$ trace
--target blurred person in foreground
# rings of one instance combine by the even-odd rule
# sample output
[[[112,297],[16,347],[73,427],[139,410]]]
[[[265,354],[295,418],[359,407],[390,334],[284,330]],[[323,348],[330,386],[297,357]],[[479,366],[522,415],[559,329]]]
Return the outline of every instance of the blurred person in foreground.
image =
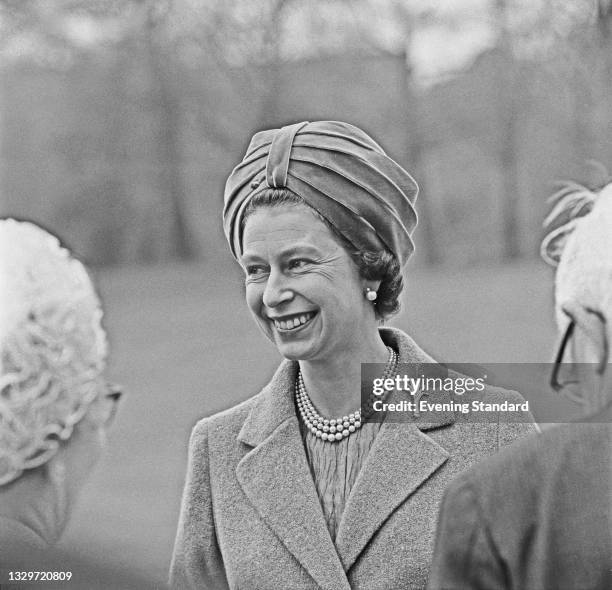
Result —
[[[556,265],[555,297],[556,319],[562,336],[551,379],[552,388],[565,392],[583,405],[585,418],[576,423],[554,426],[539,436],[531,437],[460,475],[448,488],[441,509],[429,589],[603,590],[612,588],[612,371],[609,363],[612,340],[612,187],[612,182],[596,193],[575,185],[559,193],[560,200],[547,220],[570,214],[570,221],[547,236],[541,250],[546,261]],[[581,217],[575,216],[589,208],[589,212]]]
[[[105,441],[106,426],[111,420],[120,392],[103,381],[107,350],[106,334],[101,324],[102,314],[100,302],[85,267],[62,247],[56,238],[32,223],[3,218],[0,222],[0,345],[1,349],[0,382],[0,565],[6,582],[7,571],[19,566],[32,570],[41,564],[35,560],[45,555],[46,549],[58,540],[66,526],[78,492],[98,458]]]
[[[260,132],[253,137],[246,155],[227,180],[223,224],[231,250],[246,274],[246,302],[258,326],[285,359],[263,391],[235,407],[200,421],[192,432],[188,472],[171,570],[171,583],[174,588],[328,589],[424,588],[429,568],[438,503],[449,479],[468,465],[535,429],[530,413],[505,419],[496,414],[491,423],[467,424],[453,411],[417,417],[404,423],[371,421],[361,410],[361,362],[379,363],[381,375],[393,376],[398,363],[435,363],[405,332],[379,325],[398,310],[403,268],[413,250],[411,235],[417,221],[414,206],[418,188],[413,178],[360,129],[342,122],[319,121]],[[518,393],[489,388],[484,392],[486,401],[524,402]],[[234,359],[239,368],[241,355],[237,350]]]

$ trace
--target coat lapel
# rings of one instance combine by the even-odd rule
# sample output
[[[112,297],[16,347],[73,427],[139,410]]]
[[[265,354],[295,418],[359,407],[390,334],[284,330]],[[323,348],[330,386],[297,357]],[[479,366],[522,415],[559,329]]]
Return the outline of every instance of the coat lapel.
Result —
[[[350,590],[350,586],[327,528],[307,461],[294,408],[292,394],[297,364],[284,361],[270,383],[261,393],[239,436],[241,441],[253,447],[242,459],[237,467],[237,478],[243,490],[262,518],[287,549],[301,564],[323,590]]]
[[[384,422],[351,492],[340,523],[336,540],[336,548],[344,569],[347,573],[370,540],[395,509],[421,486],[449,458],[449,453],[423,432],[428,430],[445,426],[454,422],[454,414],[440,414],[435,423],[427,422],[427,416],[418,417],[401,423]],[[399,363],[436,363],[433,359],[417,346],[415,342],[400,331],[387,328],[381,330],[382,339],[399,351]]]
[[[237,465],[237,478],[244,492],[257,510],[260,516],[323,590],[351,590],[346,574],[372,537],[396,508],[422,485],[448,458],[448,453],[423,432],[453,423],[454,415],[438,418],[435,423],[425,423],[426,418],[402,423],[383,423],[349,497],[338,530],[335,547],[329,535],[305,453],[293,402],[293,391],[298,363],[284,361],[271,381],[261,392],[239,435],[239,440],[252,447]],[[400,363],[435,363],[434,359],[429,356],[401,331],[383,327],[381,337],[398,351]]]
[[[340,523],[336,541],[336,547],[345,571],[349,570],[372,537],[396,508],[422,485],[448,458],[449,453],[423,433],[415,424],[397,423],[384,423],[381,428],[351,492]]]

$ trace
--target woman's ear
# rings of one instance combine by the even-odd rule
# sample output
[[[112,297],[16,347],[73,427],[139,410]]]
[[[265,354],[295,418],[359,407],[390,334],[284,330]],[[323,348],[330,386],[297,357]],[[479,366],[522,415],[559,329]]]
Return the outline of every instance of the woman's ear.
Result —
[[[376,301],[378,298],[378,290],[380,286],[381,281],[375,281],[366,280],[364,283],[364,288],[363,293],[367,301],[371,304],[376,305]]]
[[[373,281],[371,280],[366,280],[364,284],[365,289],[368,290],[368,289],[375,292],[378,292],[381,282],[380,280]]]

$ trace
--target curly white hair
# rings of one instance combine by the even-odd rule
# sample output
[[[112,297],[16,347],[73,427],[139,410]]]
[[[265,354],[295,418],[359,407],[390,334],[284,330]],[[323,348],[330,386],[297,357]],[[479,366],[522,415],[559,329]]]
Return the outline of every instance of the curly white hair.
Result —
[[[549,228],[561,220],[562,224],[548,234],[542,242],[541,253],[545,261],[557,268],[555,280],[555,296],[557,321],[560,326],[567,322],[567,318],[562,311],[564,301],[575,300],[600,311],[608,317],[612,317],[612,181],[594,191],[576,183],[567,183],[550,199],[556,203],[545,221],[545,226]]]
[[[99,391],[99,380],[106,363],[107,341],[103,327],[100,302],[85,267],[60,245],[58,239],[34,224],[10,219],[1,219],[0,227],[0,485],[4,485],[18,478],[24,470],[36,467],[48,461],[57,451],[61,442],[68,439]]]

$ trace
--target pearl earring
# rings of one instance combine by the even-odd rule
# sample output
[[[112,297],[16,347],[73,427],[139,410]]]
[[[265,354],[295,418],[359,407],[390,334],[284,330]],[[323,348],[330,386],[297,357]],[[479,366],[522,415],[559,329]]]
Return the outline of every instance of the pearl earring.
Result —
[[[366,297],[368,300],[373,302],[374,301],[377,299],[377,292],[373,290],[368,287],[366,287]]]

